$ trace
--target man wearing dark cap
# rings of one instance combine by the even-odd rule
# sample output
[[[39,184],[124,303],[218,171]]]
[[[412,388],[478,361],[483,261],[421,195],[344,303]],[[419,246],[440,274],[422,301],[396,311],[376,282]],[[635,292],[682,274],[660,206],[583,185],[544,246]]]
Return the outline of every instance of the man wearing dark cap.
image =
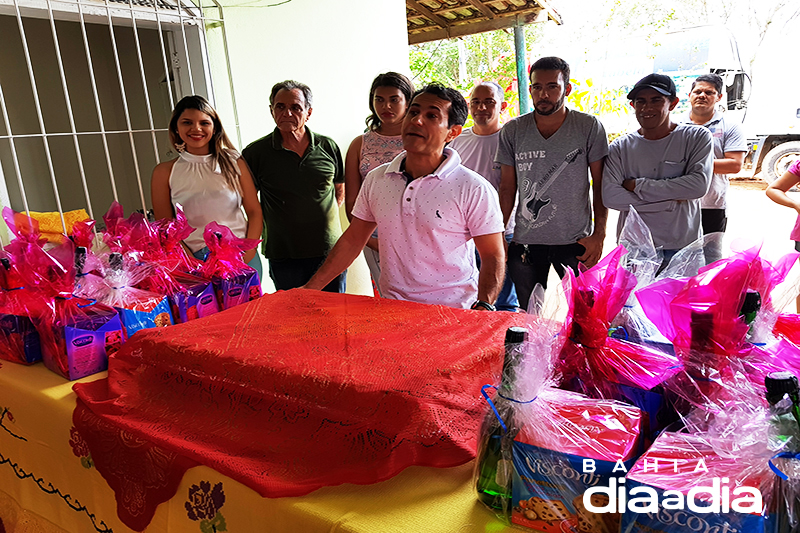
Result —
[[[640,128],[615,140],[610,147],[603,175],[603,201],[608,208],[619,210],[618,237],[631,206],[639,213],[651,232],[655,246],[664,249],[664,266],[677,251],[701,237],[700,200],[708,191],[713,171],[713,146],[711,133],[702,126],[674,123],[669,115],[678,103],[675,85],[670,77],[660,74],[651,74],[638,81],[628,95]]]

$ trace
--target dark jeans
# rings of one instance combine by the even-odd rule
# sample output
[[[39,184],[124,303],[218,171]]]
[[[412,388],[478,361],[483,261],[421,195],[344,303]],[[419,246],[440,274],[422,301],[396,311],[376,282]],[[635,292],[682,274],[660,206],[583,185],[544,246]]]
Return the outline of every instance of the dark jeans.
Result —
[[[540,284],[543,289],[547,289],[547,280],[551,265],[562,279],[565,273],[565,267],[570,267],[577,276],[578,272],[578,256],[585,254],[585,247],[577,243],[565,245],[524,245],[512,242],[508,249],[508,273],[515,286],[520,306],[523,310],[527,311],[531,295],[536,285]]]
[[[656,275],[661,274],[664,270],[669,264],[673,258],[681,249],[666,249],[662,251],[663,257],[662,262],[657,271],[656,270]]]
[[[703,235],[719,232],[724,233],[727,226],[727,219],[725,209],[701,209],[701,216]],[[706,264],[712,263],[722,258],[722,245],[721,240],[716,240],[707,242],[704,248],[704,252]]]
[[[313,257],[315,258],[292,259],[269,259],[269,273],[274,283],[276,290],[288,290],[299,287],[307,283],[316,272],[325,260],[325,257]],[[322,291],[340,293],[345,293],[346,275],[346,270],[329,283]]]
[[[514,285],[508,273],[508,268],[506,265],[506,269],[504,282],[500,292],[494,305],[499,310],[516,312],[519,306],[519,303]],[[479,254],[476,249],[476,260],[478,269],[480,269],[481,263]],[[505,238],[510,242],[509,236]]]

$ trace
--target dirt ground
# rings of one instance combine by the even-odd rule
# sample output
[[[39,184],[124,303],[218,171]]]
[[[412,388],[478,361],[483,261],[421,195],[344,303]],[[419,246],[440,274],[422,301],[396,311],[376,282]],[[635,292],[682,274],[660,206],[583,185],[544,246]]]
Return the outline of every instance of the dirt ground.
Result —
[[[746,190],[757,190],[764,191],[767,187],[767,183],[760,179],[756,178],[738,178],[731,181],[731,186],[739,189]]]

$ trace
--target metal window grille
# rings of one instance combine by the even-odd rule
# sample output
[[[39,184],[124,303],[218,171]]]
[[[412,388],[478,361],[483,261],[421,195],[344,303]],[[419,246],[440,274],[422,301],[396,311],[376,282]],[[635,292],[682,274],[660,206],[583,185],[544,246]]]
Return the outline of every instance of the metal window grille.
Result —
[[[223,116],[232,117],[237,139],[241,143],[222,9],[219,3],[202,5],[199,0],[0,0],[0,204],[21,211],[58,211],[65,234],[64,211],[84,208],[92,219],[102,215],[114,199],[130,210],[149,210],[149,174],[157,163],[174,155],[166,131],[172,110],[178,99],[189,94],[204,94]],[[212,85],[212,79],[227,82],[219,87]]]

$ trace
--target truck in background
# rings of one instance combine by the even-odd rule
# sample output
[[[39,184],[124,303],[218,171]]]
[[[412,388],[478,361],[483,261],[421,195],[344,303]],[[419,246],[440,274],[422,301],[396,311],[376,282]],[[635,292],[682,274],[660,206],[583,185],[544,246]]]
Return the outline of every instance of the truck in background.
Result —
[[[770,183],[782,175],[793,161],[800,159],[800,96],[795,89],[798,85],[786,79],[794,74],[795,67],[780,63],[780,43],[772,46],[777,50],[765,50],[760,54],[759,77],[754,85],[742,64],[737,37],[724,26],[698,26],[664,33],[647,42],[616,44],[592,58],[588,63],[602,74],[594,78],[601,81],[601,90],[619,88],[618,97],[622,98],[638,79],[649,73],[656,72],[669,75],[675,82],[681,102],[673,113],[679,117],[689,113],[688,97],[692,82],[700,74],[712,72],[721,76],[725,82],[725,94],[720,104],[727,114],[743,124],[749,148],[740,177],[758,177]],[[622,122],[616,117],[603,118],[609,132],[629,131],[638,127],[629,112]]]

